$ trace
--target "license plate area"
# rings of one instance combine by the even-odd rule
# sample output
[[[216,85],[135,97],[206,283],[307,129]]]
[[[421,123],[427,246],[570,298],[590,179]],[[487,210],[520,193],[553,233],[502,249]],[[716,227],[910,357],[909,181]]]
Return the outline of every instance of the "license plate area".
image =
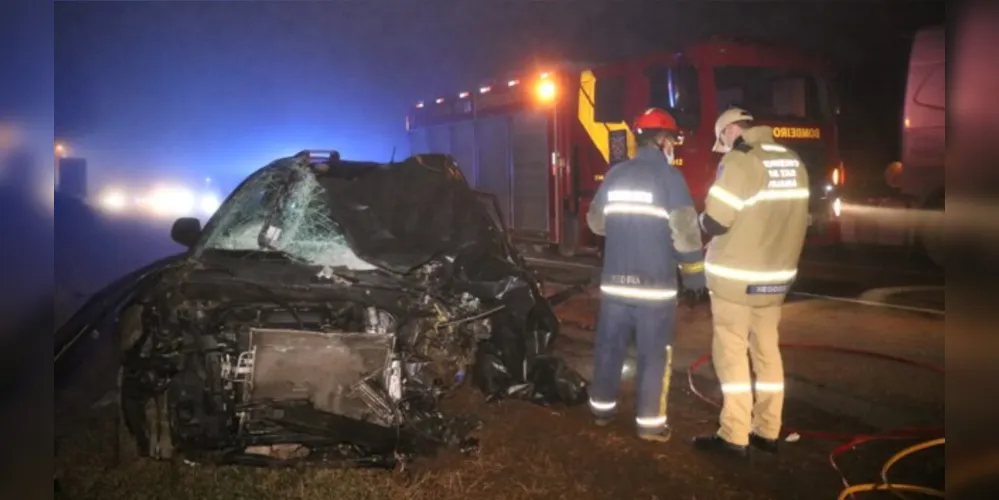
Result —
[[[393,335],[365,333],[329,333],[273,329],[251,329],[249,338],[253,362],[249,369],[252,373],[245,388],[245,401],[252,402],[307,400],[318,410],[354,419],[387,425],[391,419],[384,396],[382,377],[391,360]]]

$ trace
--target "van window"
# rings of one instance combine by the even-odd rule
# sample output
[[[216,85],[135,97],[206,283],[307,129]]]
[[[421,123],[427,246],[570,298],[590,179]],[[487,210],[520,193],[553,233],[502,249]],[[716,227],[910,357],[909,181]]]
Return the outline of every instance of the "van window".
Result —
[[[623,76],[604,76],[606,77],[597,78],[595,83],[594,98],[594,117],[596,122],[611,123],[615,123],[625,121],[625,82]]]
[[[946,85],[946,69],[943,63],[932,67],[918,81],[918,86],[916,87],[913,102],[918,105],[938,110],[944,110],[946,105],[946,93],[945,89]]]
[[[696,68],[688,63],[673,67],[662,65],[652,66],[646,69],[645,73],[649,83],[649,106],[661,108],[670,112],[675,118],[682,129],[692,130],[697,128],[700,124],[700,95]]]

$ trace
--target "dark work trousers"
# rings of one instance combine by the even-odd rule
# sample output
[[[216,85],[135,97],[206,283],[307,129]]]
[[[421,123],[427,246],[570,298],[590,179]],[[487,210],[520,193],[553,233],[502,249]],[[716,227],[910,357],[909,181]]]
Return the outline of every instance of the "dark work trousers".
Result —
[[[669,387],[671,353],[676,305],[674,301],[644,305],[628,305],[605,297],[601,300],[594,350],[593,380],[589,389],[591,410],[597,418],[608,418],[615,413],[623,367],[630,338],[634,332],[637,355],[637,378],[636,424],[639,433],[659,433],[666,427],[666,410]]]

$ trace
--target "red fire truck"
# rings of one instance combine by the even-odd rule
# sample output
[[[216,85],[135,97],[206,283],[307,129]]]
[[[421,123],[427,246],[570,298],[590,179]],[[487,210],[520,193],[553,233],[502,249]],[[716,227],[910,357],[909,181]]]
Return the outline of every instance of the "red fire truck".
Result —
[[[759,123],[773,126],[777,140],[795,149],[807,164],[812,184],[810,243],[837,242],[840,203],[836,190],[845,181],[845,171],[839,159],[835,120],[838,109],[830,83],[831,69],[825,61],[793,50],[738,41],[713,39],[678,52],[670,51],[606,65],[558,64],[416,103],[406,119],[411,153],[447,153],[454,157],[472,188],[495,195],[505,222],[517,241],[550,244],[566,257],[598,248],[600,240],[589,231],[584,219],[590,200],[609,167],[632,156],[636,143],[627,123],[645,109],[654,105],[672,112],[683,131],[683,142],[676,152],[675,166],[683,172],[699,211],[715,175],[720,156],[712,151],[714,122],[719,113],[733,104],[748,109]]]

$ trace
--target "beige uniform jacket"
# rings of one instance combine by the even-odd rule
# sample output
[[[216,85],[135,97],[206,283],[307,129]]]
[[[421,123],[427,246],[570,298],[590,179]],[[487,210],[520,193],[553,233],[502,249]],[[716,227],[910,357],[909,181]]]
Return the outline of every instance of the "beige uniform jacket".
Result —
[[[796,153],[774,141],[772,127],[758,126],[746,130],[732,150],[723,156],[717,180],[709,190],[701,220],[704,228],[706,219],[723,233],[712,238],[708,245],[705,262],[707,284],[712,293],[727,300],[753,306],[779,305],[783,302],[797,272],[797,266],[804,242],[808,223],[809,180],[805,166]]]

